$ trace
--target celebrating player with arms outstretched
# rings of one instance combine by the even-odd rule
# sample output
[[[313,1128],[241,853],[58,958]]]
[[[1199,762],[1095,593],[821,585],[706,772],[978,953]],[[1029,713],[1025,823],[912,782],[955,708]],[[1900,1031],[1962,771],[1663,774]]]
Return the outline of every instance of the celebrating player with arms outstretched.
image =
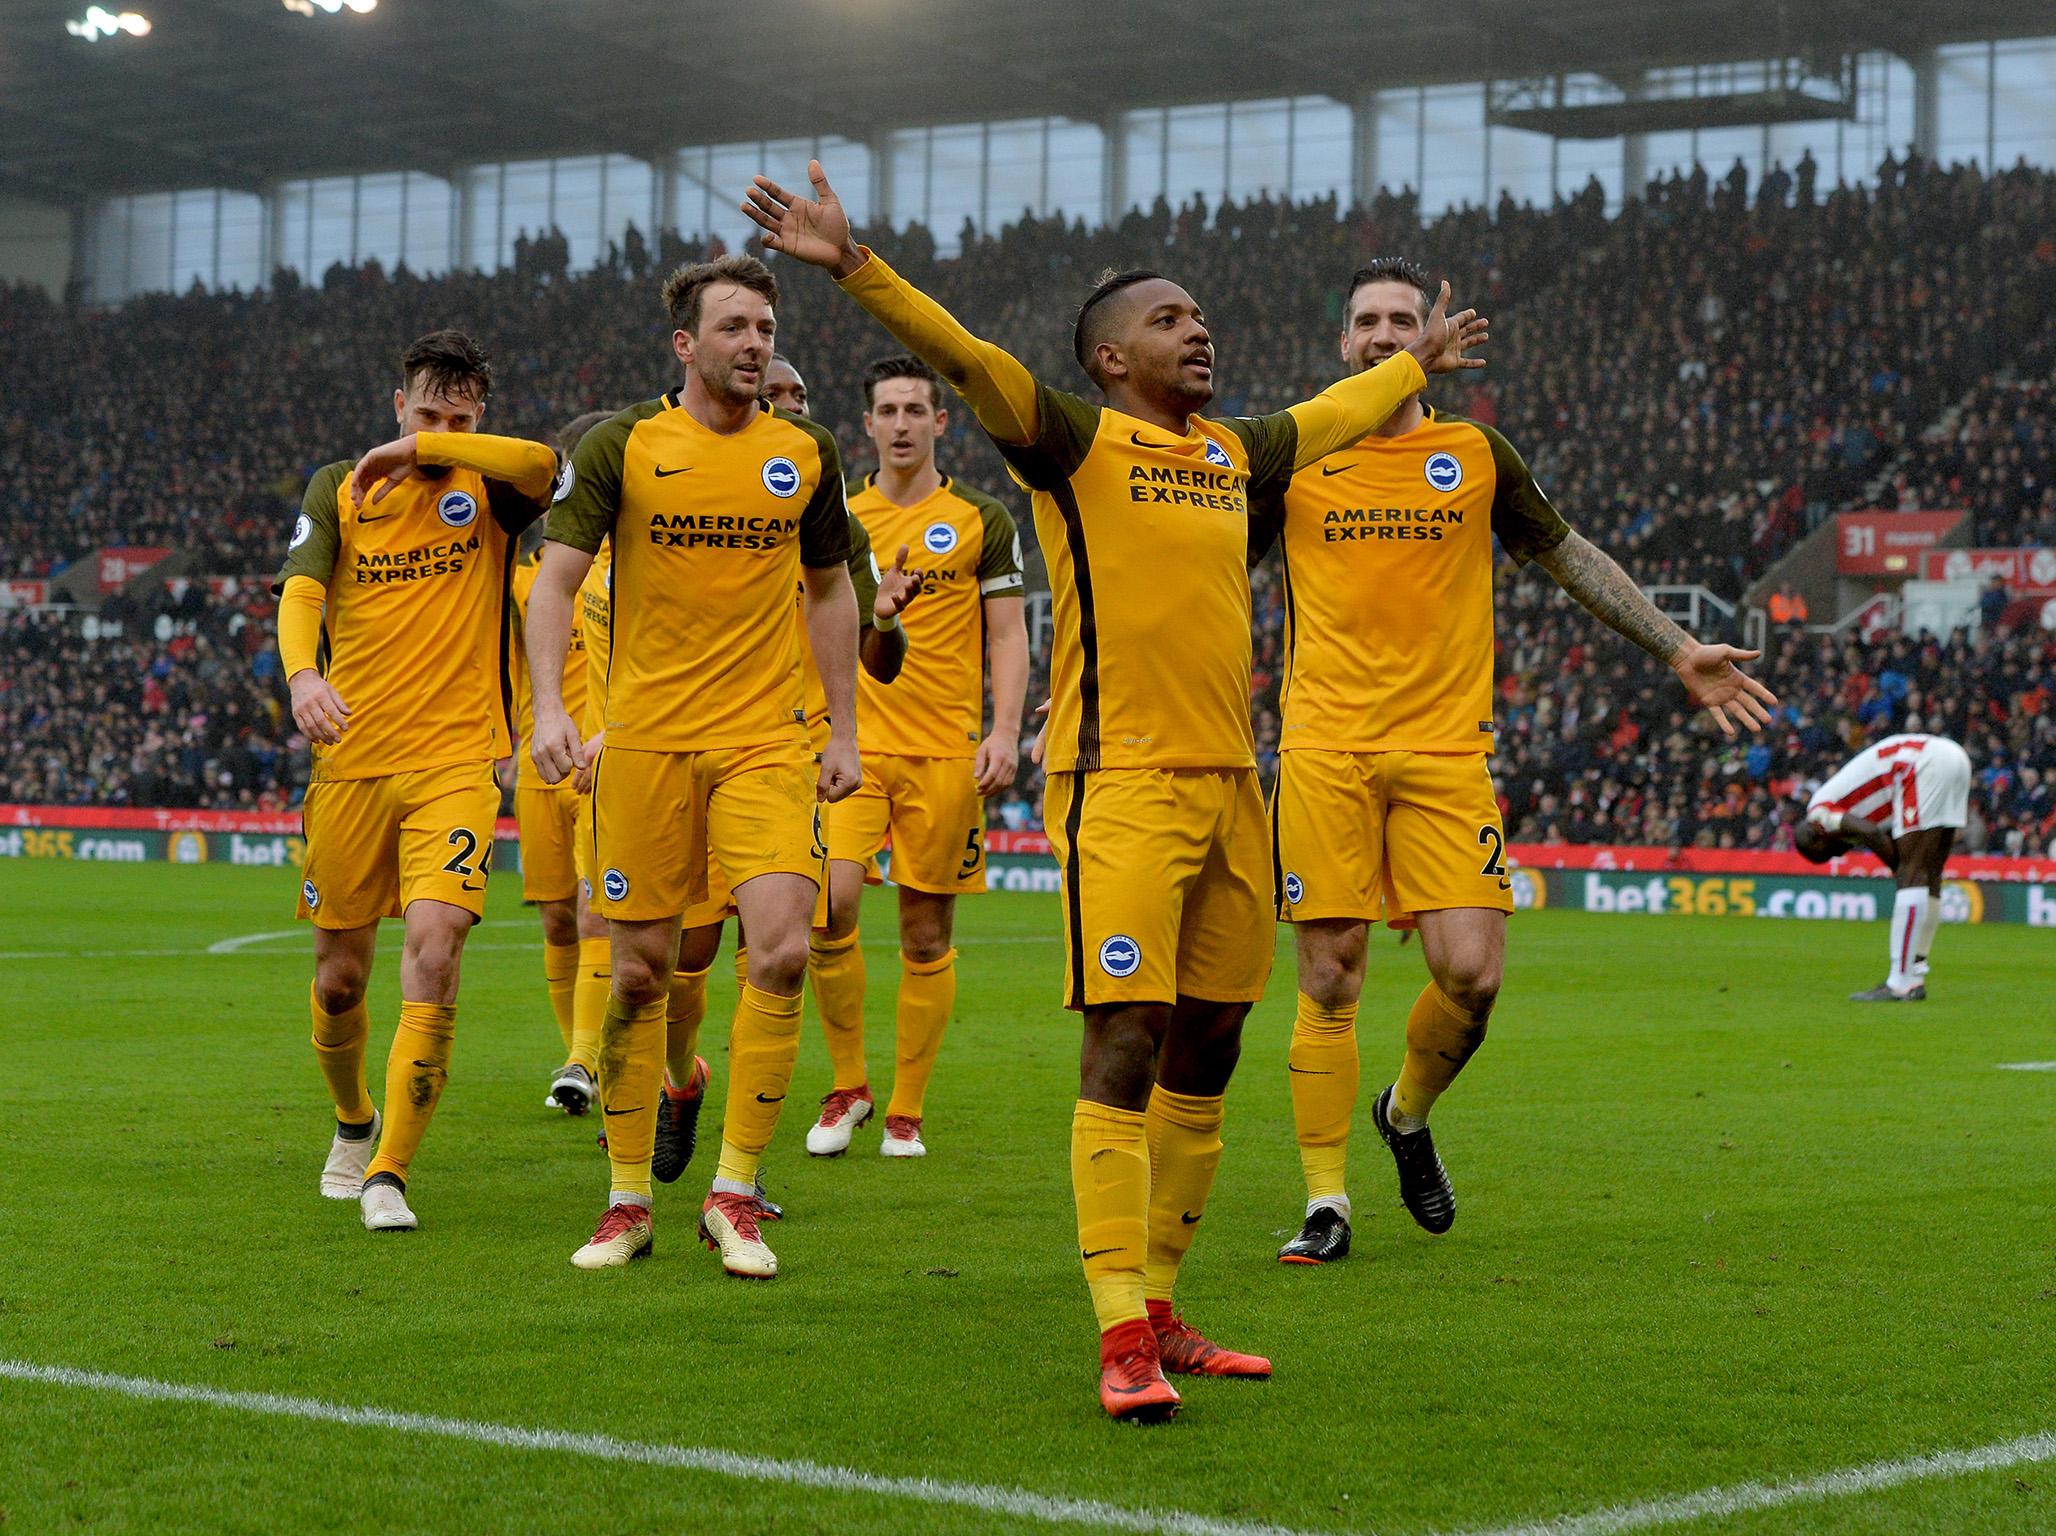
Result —
[[[830,830],[831,931],[816,938],[817,993],[835,1078],[806,1144],[811,1154],[828,1157],[847,1150],[853,1129],[873,1112],[863,1042],[864,970],[855,919],[863,881],[890,834],[900,919],[901,971],[896,1013],[896,1071],[880,1151],[889,1156],[922,1157],[924,1096],[954,1004],[956,952],[952,946],[955,898],[984,890],[984,797],[1007,787],[1015,773],[1028,666],[1020,546],[1012,517],[998,501],[943,474],[935,462],[936,444],[947,423],[939,379],[925,363],[906,356],[875,361],[865,372],[865,428],[878,454],[878,468],[852,500],[852,509],[900,565],[917,548],[921,603],[905,619],[912,646],[904,670],[890,685],[859,677],[864,784],[835,811]],[[991,657],[993,728],[983,732],[983,662]]]
[[[1104,408],[1037,382],[1012,355],[975,337],[853,239],[845,212],[816,162],[811,201],[758,177],[746,207],[773,249],[831,270],[843,288],[958,390],[1032,496],[1039,538],[1049,560],[1056,616],[1046,806],[1063,873],[1068,964],[1066,1003],[1086,1016],[1071,1147],[1080,1250],[1101,1331],[1101,1404],[1115,1417],[1160,1421],[1180,1403],[1162,1372],[1265,1377],[1269,1361],[1220,1349],[1181,1321],[1171,1305],[1173,1282],[1207,1202],[1221,1150],[1222,1103],[1248,1008],[1261,994],[1271,965],[1270,852],[1251,737],[1247,497],[1368,432],[1423,385],[1424,370],[1465,367],[1464,345],[1484,340],[1485,322],[1436,310],[1410,352],[1278,415],[1227,421],[1199,416],[1213,395],[1214,346],[1197,302],[1168,278],[1135,271],[1107,279],[1086,299],[1073,333],[1076,358],[1110,402]]]
[[[1429,1109],[1482,1041],[1501,980],[1510,892],[1501,823],[1487,761],[1493,725],[1493,537],[1518,561],[1536,561],[1598,618],[1672,667],[1692,698],[1732,733],[1729,712],[1755,730],[1773,696],[1733,665],[1757,653],[1698,643],[1659,612],[1612,560],[1570,529],[1540,490],[1517,453],[1494,429],[1430,409],[1411,396],[1375,430],[1299,472],[1252,517],[1252,563],[1283,533],[1287,630],[1279,776],[1273,802],[1279,915],[1296,926],[1299,998],[1288,1069],[1309,1200],[1304,1228],[1279,1258],[1313,1264],[1346,1256],[1350,1235],[1343,1167],[1359,1076],[1355,1025],[1370,920],[1418,926],[1431,979],[1409,1013],[1401,1073],[1374,1104],[1373,1119],[1397,1161],[1403,1200],[1419,1225],[1440,1233],[1454,1221],[1454,1198],[1425,1125]],[[1416,344],[1432,321],[1429,284],[1411,263],[1384,260],[1352,276],[1341,343],[1344,362],[1359,376]]]
[[[412,1230],[418,1223],[404,1196],[409,1168],[444,1088],[454,1035],[460,954],[470,927],[481,918],[500,795],[492,764],[511,752],[503,646],[511,539],[545,510],[558,472],[557,455],[541,444],[476,433],[492,378],[484,352],[468,335],[444,330],[419,339],[406,353],[393,407],[405,435],[361,458],[324,467],[311,480],[279,579],[278,639],[296,722],[313,744],[313,769],[303,808],[307,848],[299,915],[314,924],[316,972],[311,1001],[314,1045],[335,1103],[338,1128],[320,1184],[330,1198],[358,1198],[367,1229]],[[364,1000],[380,918],[404,917],[400,1018],[387,1065],[385,1115],[377,1115],[366,1090],[364,1062],[369,1026]]]
[[[1852,1002],[1925,1001],[1930,949],[1941,919],[1940,898],[1942,875],[1957,832],[1967,823],[1971,764],[1965,748],[1947,737],[1904,733],[1883,739],[1857,755],[1813,793],[1795,848],[1812,863],[1824,863],[1860,845],[1872,852],[1893,872],[1896,889],[1891,927],[1888,976],[1878,987],[1851,995]]]
[[[776,280],[755,258],[731,257],[674,271],[663,289],[684,381],[677,390],[619,413],[580,442],[571,492],[553,510],[528,618],[538,768],[553,781],[588,765],[585,739],[564,708],[561,685],[573,601],[598,549],[611,539],[611,648],[606,680],[604,748],[593,774],[594,907],[610,922],[613,986],[601,1038],[599,1083],[613,1172],[609,1207],[589,1245],[646,1250],[650,1241],[650,1168],[665,1059],[665,1011],[685,909],[706,897],[710,852],[729,879],[750,943],[749,973],[733,1024],[721,1163],[701,1214],[701,1232],[731,1273],[769,1278],[778,1266],[758,1227],[756,1172],[773,1133],[796,1058],[809,925],[824,872],[816,803],[849,795],[861,776],[854,734],[858,628],[840,458],[827,430],[759,404],[775,330]],[[807,634],[827,695],[832,729],[816,771],[808,742],[792,604],[800,582],[807,591]]]

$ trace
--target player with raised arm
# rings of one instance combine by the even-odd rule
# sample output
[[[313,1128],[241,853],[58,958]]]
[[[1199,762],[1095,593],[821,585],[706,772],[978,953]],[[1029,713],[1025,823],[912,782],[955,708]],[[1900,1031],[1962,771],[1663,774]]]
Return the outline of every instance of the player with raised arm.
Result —
[[[460,957],[468,931],[482,916],[500,794],[493,763],[512,752],[507,700],[505,599],[514,538],[547,508],[559,470],[558,456],[542,444],[477,433],[492,380],[487,355],[471,337],[446,329],[423,337],[406,351],[392,405],[403,435],[356,460],[326,465],[310,481],[277,584],[279,645],[296,723],[312,743],[313,767],[303,807],[306,849],[298,916],[314,924],[313,1044],[335,1105],[337,1129],[320,1182],[325,1197],[359,1200],[364,1226],[373,1231],[413,1230],[418,1221],[405,1196],[411,1165],[446,1083],[455,1027]],[[365,999],[380,918],[404,918],[400,1015],[387,1065],[383,1116],[369,1098],[363,1064],[370,1029]]]
[[[575,866],[576,826],[580,800],[571,778],[552,785],[541,780],[532,763],[524,770],[521,763],[532,737],[533,707],[526,662],[523,622],[540,555],[539,531],[531,531],[522,542],[535,541],[515,562],[509,591],[510,665],[515,713],[515,803],[524,901],[536,904],[542,929],[545,988],[564,1048],[563,1063],[553,1075],[544,1105],[575,1116],[586,1114],[592,1098],[597,1045],[597,1017],[583,1037],[578,1034],[575,1001],[583,941],[605,941],[605,923],[592,915]],[[564,687],[569,708],[582,715],[585,704],[585,630],[574,615]],[[584,434],[612,413],[595,411],[578,416],[558,432],[559,455],[567,461]]]
[[[569,494],[553,508],[527,622],[538,769],[552,781],[591,766],[594,908],[609,921],[612,976],[598,1071],[612,1179],[608,1207],[587,1247],[632,1256],[651,1246],[651,1166],[666,1060],[666,1005],[686,909],[707,897],[710,856],[727,875],[750,942],[749,971],[733,1022],[723,1148],[699,1228],[731,1274],[770,1278],[778,1265],[758,1226],[756,1179],[795,1066],[809,923],[824,873],[816,803],[845,798],[861,778],[854,732],[858,626],[840,460],[831,433],[758,400],[773,351],[777,283],[764,263],[740,255],[677,269],[662,290],[684,379],[676,389],[616,414],[580,442]],[[610,540],[613,554],[603,747],[596,762],[563,702],[562,679],[573,604],[598,550]],[[793,592],[806,586],[807,638],[824,682],[832,728],[816,770],[807,736]]]
[[[1356,1019],[1371,921],[1418,928],[1430,979],[1409,1012],[1401,1071],[1373,1104],[1372,1119],[1396,1160],[1402,1201],[1419,1225],[1439,1234],[1454,1222],[1454,1196],[1426,1125],[1430,1108],[1482,1042],[1501,981],[1512,887],[1488,756],[1493,743],[1493,540],[1520,563],[1535,561],[1595,616],[1672,668],[1692,699],[1732,734],[1731,716],[1756,730],[1774,697],[1734,665],[1758,653],[1699,643],[1661,614],[1616,563],[1570,528],[1536,484],[1519,454],[1495,429],[1428,407],[1414,394],[1376,429],[1312,464],[1253,506],[1251,563],[1282,537],[1287,655],[1281,699],[1280,767],[1273,799],[1278,915],[1294,926],[1299,990],[1288,1070],[1308,1201],[1303,1228],[1278,1254],[1283,1262],[1318,1263],[1345,1257],[1351,1240],[1345,1158],[1359,1079]],[[1340,353],[1352,375],[1376,369],[1417,342],[1430,323],[1433,289],[1412,263],[1388,259],[1357,270],[1349,283]]]
[[[1074,1109],[1071,1156],[1081,1258],[1101,1332],[1101,1406],[1116,1418],[1155,1422],[1175,1414],[1181,1400],[1162,1373],[1267,1377],[1269,1360],[1220,1348],[1183,1321],[1171,1303],[1175,1278],[1204,1212],[1221,1152],[1222,1104],[1248,1009],[1261,995],[1271,965],[1270,854],[1249,716],[1251,600],[1245,568],[1249,496],[1364,435],[1421,387],[1424,371],[1483,365],[1462,352],[1486,337],[1483,320],[1436,311],[1410,352],[1274,416],[1220,421],[1200,415],[1213,396],[1214,344],[1197,301],[1165,276],[1138,271],[1109,276],[1087,298],[1074,327],[1074,355],[1108,402],[1100,406],[1037,381],[1010,353],[973,335],[853,239],[847,217],[817,162],[811,200],[757,177],[746,208],[772,249],[830,270],[841,287],[959,392],[1032,497],[1038,535],[1050,567],[1056,623],[1047,755],[1050,834],[1063,869],[1068,1006],[1084,1013],[1080,1095]]]
[[[940,472],[935,449],[948,421],[938,377],[916,357],[883,358],[866,369],[864,426],[879,463],[852,501],[852,515],[867,525],[903,568],[910,548],[918,549],[920,607],[906,617],[912,646],[904,671],[890,685],[859,678],[860,739],[865,783],[834,812],[829,833],[830,927],[814,941],[816,992],[835,1076],[806,1144],[814,1156],[838,1156],[873,1110],[863,1035],[864,970],[856,921],[862,885],[890,835],[892,878],[898,894],[901,961],[895,1025],[895,1072],[880,1151],[901,1158],[925,1156],[922,1126],[925,1093],[956,998],[954,911],[958,895],[984,891],[984,798],[1010,785],[1016,771],[1028,666],[1020,544],[1012,516],[999,501]],[[989,655],[993,728],[984,731],[984,676]]]
[[[1815,864],[1825,863],[1860,846],[1875,854],[1893,873],[1896,889],[1891,925],[1887,979],[1877,987],[1852,994],[1850,1000],[1864,1002],[1925,1001],[1930,949],[1941,920],[1940,892],[1943,873],[1957,833],[1967,822],[1972,766],[1965,748],[1948,737],[1900,733],[1869,746],[1814,791],[1796,841],[1797,852]]]

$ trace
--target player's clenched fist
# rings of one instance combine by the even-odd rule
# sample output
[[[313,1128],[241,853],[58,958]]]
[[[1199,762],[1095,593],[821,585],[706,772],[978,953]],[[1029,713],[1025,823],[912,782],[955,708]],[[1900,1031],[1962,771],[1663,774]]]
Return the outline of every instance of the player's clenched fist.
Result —
[[[856,745],[852,737],[832,735],[822,753],[817,784],[817,799],[823,803],[835,803],[854,793],[861,783],[861,763]]]
[[[560,783],[568,776],[587,767],[589,760],[585,746],[576,727],[565,712],[560,709],[546,716],[539,710],[533,727],[531,753],[538,770],[547,783]]]
[[[337,692],[320,673],[310,668],[303,668],[290,679],[291,712],[297,726],[312,741],[327,745],[338,744],[348,725],[349,709]]]

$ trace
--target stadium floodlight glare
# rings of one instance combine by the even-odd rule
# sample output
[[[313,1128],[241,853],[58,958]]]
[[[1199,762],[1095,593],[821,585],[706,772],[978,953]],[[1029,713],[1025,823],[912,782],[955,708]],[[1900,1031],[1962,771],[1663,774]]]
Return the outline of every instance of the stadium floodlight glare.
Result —
[[[83,20],[67,20],[64,27],[70,35],[89,41],[125,34],[136,37],[147,36],[153,27],[147,17],[135,12],[114,13],[100,6],[90,6]]]
[[[347,9],[352,13],[360,15],[367,14],[376,8],[378,0],[280,0],[285,9],[312,19],[318,11],[333,15]]]

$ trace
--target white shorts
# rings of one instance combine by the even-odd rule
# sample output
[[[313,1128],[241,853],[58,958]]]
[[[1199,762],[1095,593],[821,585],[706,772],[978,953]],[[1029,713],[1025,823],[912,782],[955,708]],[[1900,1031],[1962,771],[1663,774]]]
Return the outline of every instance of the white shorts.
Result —
[[[1836,811],[1886,825],[1894,838],[1938,827],[1962,828],[1967,824],[1972,765],[1963,747],[1943,737],[1895,737],[1865,750],[1820,787],[1809,801],[1809,815]]]

